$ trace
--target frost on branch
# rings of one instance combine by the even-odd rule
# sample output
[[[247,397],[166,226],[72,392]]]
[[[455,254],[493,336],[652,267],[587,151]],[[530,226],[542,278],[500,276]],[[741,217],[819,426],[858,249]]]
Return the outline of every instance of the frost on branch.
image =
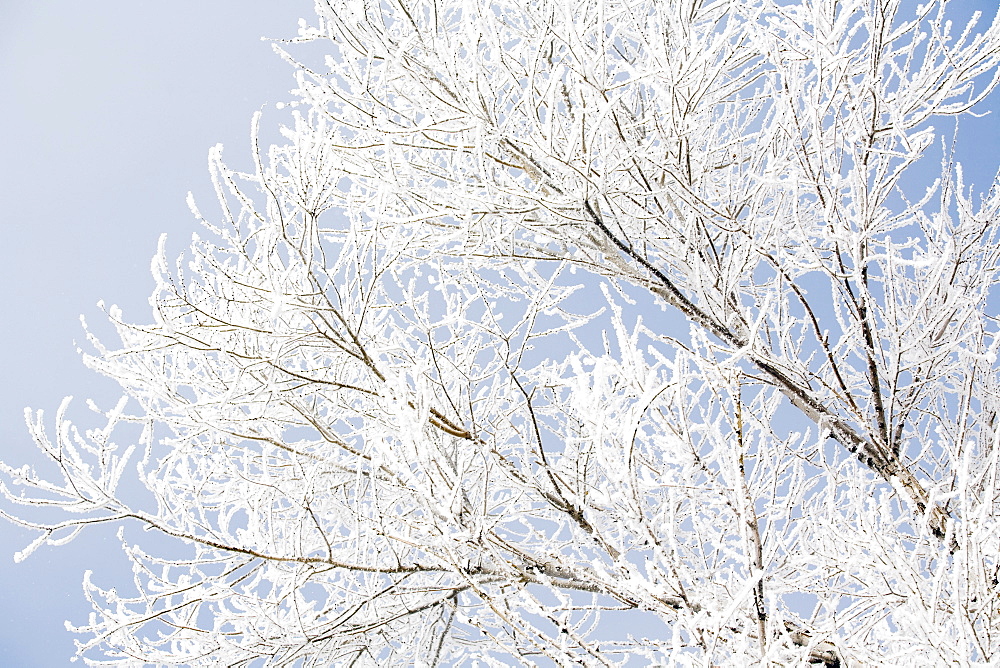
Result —
[[[903,9],[893,2],[595,2],[325,2],[293,41],[317,41],[330,50],[323,67],[296,62],[298,86],[283,145],[261,148],[254,118],[252,169],[236,172],[214,148],[208,160],[221,211],[211,214],[188,202],[204,230],[177,261],[161,246],[153,261],[152,324],[133,324],[109,310],[121,344],[95,346],[87,364],[120,382],[128,396],[101,429],[80,433],[61,409],[51,436],[39,413],[28,420],[37,444],[57,464],[61,480],[7,466],[4,493],[42,544],[64,541],[92,522],[119,522],[134,581],[105,589],[99,572],[84,583],[96,614],[81,626],[80,654],[96,663],[319,665],[623,665],[868,665],[883,661],[935,665],[995,662],[1000,654],[996,299],[999,197],[994,184],[977,196],[935,128],[976,107],[997,83],[1000,24],[953,27],[941,2]],[[143,547],[133,524],[173,541],[176,553]],[[127,447],[110,440],[119,423],[143,426]],[[933,187],[918,184],[928,164],[941,167]],[[55,508],[60,519],[34,519],[33,512]]]

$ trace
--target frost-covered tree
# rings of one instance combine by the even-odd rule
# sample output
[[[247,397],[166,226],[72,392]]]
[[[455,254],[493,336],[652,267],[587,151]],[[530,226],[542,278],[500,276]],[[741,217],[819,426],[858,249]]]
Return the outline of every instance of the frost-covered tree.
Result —
[[[855,665],[986,665],[1000,660],[1000,431],[996,284],[1000,270],[1000,193],[972,191],[936,126],[973,109],[998,82],[1000,22],[952,26],[944,0],[903,7],[894,0],[385,0],[324,0],[296,39],[326,46],[326,63],[297,63],[298,88],[281,145],[255,149],[252,169],[235,171],[213,149],[209,164],[222,212],[195,214],[207,230],[175,264],[161,248],[154,261],[153,324],[131,324],[109,309],[121,343],[95,346],[87,364],[121,383],[127,395],[98,429],[77,431],[62,408],[49,430],[40,411],[28,415],[35,440],[62,477],[6,466],[8,512],[40,533],[26,553],[97,523],[118,522],[135,579],[112,588],[85,580],[94,611],[79,652],[95,664],[286,665]]]

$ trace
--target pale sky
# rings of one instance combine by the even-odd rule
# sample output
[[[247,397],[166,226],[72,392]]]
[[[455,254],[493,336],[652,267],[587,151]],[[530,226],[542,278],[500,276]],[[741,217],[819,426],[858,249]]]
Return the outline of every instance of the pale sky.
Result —
[[[87,419],[84,399],[89,396],[108,406],[117,398],[116,386],[83,368],[74,346],[82,338],[78,318],[82,312],[95,327],[103,321],[96,302],[118,303],[131,321],[148,321],[149,263],[161,231],[170,234],[170,255],[176,255],[197,228],[185,205],[185,193],[193,189],[206,215],[214,209],[205,157],[210,146],[222,142],[227,159],[236,166],[247,164],[251,113],[264,108],[263,127],[274,128],[284,116],[273,107],[294,85],[291,69],[259,37],[294,37],[299,17],[312,17],[311,0],[177,0],[168,4],[113,0],[85,3],[67,0],[4,0],[0,7],[0,134],[0,221],[3,225],[0,265],[2,384],[0,388],[0,457],[12,464],[39,462],[23,422],[23,407],[44,408],[51,417],[65,394],[76,395],[76,416]],[[90,609],[81,592],[82,571],[93,568],[97,583],[130,582],[113,529],[97,530],[61,548],[43,547],[24,563],[14,565],[11,555],[29,542],[31,535],[0,520],[0,665],[28,668],[69,665],[75,636],[64,629],[63,619],[83,623]],[[995,117],[963,120],[963,141],[958,151],[980,185],[990,180],[1000,157],[1000,124]],[[960,2],[963,12],[977,6],[989,11],[990,0]]]
[[[104,318],[95,305],[100,299],[119,304],[133,321],[148,321],[149,265],[160,233],[167,231],[174,256],[197,228],[185,204],[186,191],[194,190],[206,215],[215,209],[206,165],[208,148],[221,141],[235,165],[248,165],[250,115],[263,106],[265,125],[276,126],[281,115],[274,107],[295,85],[291,67],[280,60],[260,37],[295,37],[298,17],[313,17],[311,0],[178,0],[168,3],[130,1],[4,0],[0,4],[0,134],[0,220],[4,229],[0,250],[0,341],[4,349],[0,395],[0,457],[13,464],[38,462],[23,422],[23,407],[43,408],[52,417],[64,394],[77,396],[75,415],[87,422],[86,396],[113,405],[117,386],[83,368],[74,347],[82,340],[79,314],[98,326]],[[102,530],[61,548],[43,547],[24,563],[14,564],[11,556],[30,542],[30,535],[0,519],[0,665],[23,668],[69,666],[75,634],[65,631],[63,620],[85,622],[90,609],[80,589],[84,569],[92,568],[99,584],[131,581],[122,555],[113,530]]]

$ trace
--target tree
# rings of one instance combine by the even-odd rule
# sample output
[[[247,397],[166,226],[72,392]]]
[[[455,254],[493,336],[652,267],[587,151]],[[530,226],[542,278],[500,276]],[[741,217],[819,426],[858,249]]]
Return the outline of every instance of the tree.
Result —
[[[95,662],[232,665],[512,664],[834,665],[989,663],[1000,658],[998,375],[994,287],[1000,270],[1000,194],[976,195],[931,121],[968,113],[995,87],[1000,71],[1000,27],[953,29],[942,0],[907,9],[892,0],[487,2],[325,0],[295,41],[321,42],[330,52],[322,69],[297,62],[298,90],[284,145],[259,150],[255,119],[253,169],[240,173],[209,154],[221,214],[197,217],[208,230],[170,269],[163,242],[154,261],[153,324],[132,324],[108,309],[122,343],[84,358],[127,391],[102,428],[78,431],[61,408],[49,433],[41,412],[28,414],[36,444],[59,466],[59,478],[5,465],[5,475],[31,493],[3,492],[40,537],[19,556],[97,523],[116,522],[135,572],[132,595],[84,582],[95,610],[79,652]],[[174,540],[157,554],[141,549],[133,524]],[[940,142],[941,177],[926,182]],[[32,515],[38,505],[61,511],[57,519]]]

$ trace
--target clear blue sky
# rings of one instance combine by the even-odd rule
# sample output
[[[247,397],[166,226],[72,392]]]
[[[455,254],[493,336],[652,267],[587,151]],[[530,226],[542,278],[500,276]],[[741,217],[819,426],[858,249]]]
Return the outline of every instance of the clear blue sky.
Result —
[[[0,455],[10,463],[37,461],[23,422],[23,407],[30,405],[53,414],[64,394],[76,395],[77,416],[87,419],[86,396],[108,403],[118,396],[115,385],[83,368],[73,343],[81,340],[80,313],[97,326],[103,318],[95,302],[119,303],[132,320],[148,321],[149,265],[160,232],[169,233],[173,252],[179,251],[196,228],[184,202],[187,190],[200,194],[203,211],[213,211],[206,156],[209,147],[220,141],[235,164],[248,165],[250,115],[264,104],[286,99],[294,83],[292,71],[259,37],[287,38],[296,35],[298,17],[313,17],[311,0],[178,0],[168,3],[128,1],[4,0],[0,4],[0,157],[0,296],[2,300],[0,378]],[[112,531],[97,532],[62,548],[44,547],[24,563],[14,565],[11,555],[26,545],[29,535],[0,520],[0,665],[20,668],[69,666],[74,636],[64,629],[63,620],[85,621],[90,608],[80,591],[83,570],[94,568],[99,583],[111,584],[112,568],[125,564]],[[275,125],[279,116],[272,104],[264,107]]]
[[[86,3],[67,0],[4,0],[0,7],[0,135],[0,221],[4,227],[0,252],[0,343],[5,354],[0,359],[0,455],[10,463],[38,462],[21,417],[24,405],[46,409],[51,416],[65,394],[77,395],[78,416],[88,395],[107,405],[118,396],[114,384],[87,371],[79,361],[73,341],[80,341],[79,313],[97,326],[103,318],[94,304],[101,299],[121,305],[131,321],[148,320],[149,261],[161,231],[170,234],[172,252],[180,250],[196,227],[184,203],[186,191],[194,190],[207,214],[213,202],[206,167],[207,148],[221,141],[228,159],[236,165],[247,165],[249,120],[254,111],[265,106],[264,127],[283,117],[270,103],[286,99],[294,84],[291,71],[259,37],[293,37],[298,17],[312,16],[311,0],[178,0],[169,4],[113,0]],[[14,564],[10,556],[30,541],[29,534],[0,522],[0,666],[47,667],[69,665],[73,636],[62,627],[65,619],[83,622],[89,610],[79,586],[85,569],[94,568],[98,584],[126,579],[114,531],[96,531],[63,548],[42,548],[23,564]],[[964,139],[959,157],[971,164],[979,185],[989,181],[1000,157],[1000,125],[995,117],[963,121]],[[977,7],[995,13],[997,0],[956,3],[962,13]]]

